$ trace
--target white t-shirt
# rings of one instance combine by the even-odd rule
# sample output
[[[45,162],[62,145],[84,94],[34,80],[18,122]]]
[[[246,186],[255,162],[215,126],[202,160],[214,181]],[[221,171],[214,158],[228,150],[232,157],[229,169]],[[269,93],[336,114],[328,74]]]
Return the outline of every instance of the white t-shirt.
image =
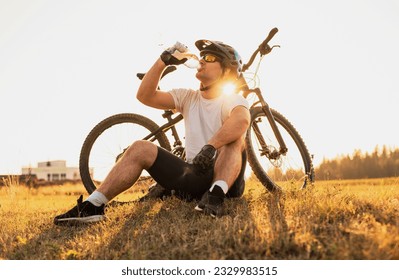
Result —
[[[249,108],[247,100],[240,95],[236,94],[228,95],[222,95],[213,99],[205,99],[201,94],[199,90],[185,89],[174,89],[169,92],[174,99],[176,110],[183,115],[185,122],[185,135],[186,157],[187,161],[190,162],[215,133],[220,129],[224,121],[229,117],[232,110],[238,106],[242,106]]]

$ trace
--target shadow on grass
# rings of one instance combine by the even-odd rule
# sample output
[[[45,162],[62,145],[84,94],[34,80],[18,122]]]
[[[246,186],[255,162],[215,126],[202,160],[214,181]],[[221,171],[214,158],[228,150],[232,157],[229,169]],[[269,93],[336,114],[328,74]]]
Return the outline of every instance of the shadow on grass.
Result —
[[[284,211],[284,199],[282,195],[275,195],[267,194],[267,207],[263,209],[264,213],[260,213],[251,207],[250,202],[245,197],[225,200],[227,215],[216,219],[194,211],[196,202],[185,202],[173,197],[162,201],[155,201],[142,203],[135,208],[133,213],[127,215],[123,225],[117,233],[105,247],[112,256],[118,259],[155,259],[159,260],[168,259],[256,259],[283,258],[287,250],[292,250],[289,243],[290,239]],[[265,237],[260,227],[265,226],[271,229],[273,239],[269,239],[270,235]],[[259,224],[258,218],[264,220],[269,217],[267,224]],[[252,215],[255,210],[257,218]],[[287,247],[284,251],[280,250]]]

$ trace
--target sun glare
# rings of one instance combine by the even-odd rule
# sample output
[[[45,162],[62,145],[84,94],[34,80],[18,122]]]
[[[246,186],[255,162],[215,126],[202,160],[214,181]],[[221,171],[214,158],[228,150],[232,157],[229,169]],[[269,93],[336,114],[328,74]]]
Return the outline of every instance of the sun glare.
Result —
[[[225,83],[227,84],[223,85],[222,90],[223,94],[228,95],[230,95],[236,92],[236,86],[232,83]]]

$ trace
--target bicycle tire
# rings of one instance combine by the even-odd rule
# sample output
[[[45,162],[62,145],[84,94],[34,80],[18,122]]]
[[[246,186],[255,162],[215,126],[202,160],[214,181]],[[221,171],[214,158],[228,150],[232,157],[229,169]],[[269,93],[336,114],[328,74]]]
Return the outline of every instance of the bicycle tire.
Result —
[[[271,109],[272,114],[279,129],[288,148],[287,155],[282,155],[277,159],[270,159],[265,155],[261,155],[260,149],[257,150],[253,141],[259,142],[259,137],[254,134],[254,121],[257,125],[263,123],[260,129],[262,136],[270,145],[271,149],[279,150],[278,142],[274,138],[274,134],[271,129],[269,122],[261,107],[255,107],[250,109],[251,117],[251,125],[247,132],[246,141],[248,160],[253,172],[260,182],[265,186],[268,191],[272,192],[276,191],[276,184],[280,190],[285,190],[292,187],[301,189],[306,187],[314,182],[314,170],[311,158],[307,148],[302,138],[293,125],[281,114],[275,110]]]
[[[108,132],[111,133],[111,128],[115,129],[119,128],[119,125],[123,126],[134,127],[134,129],[140,130],[140,137],[136,138],[132,136],[129,143],[126,147],[118,147],[119,153],[117,152],[111,153],[110,158],[120,156],[128,146],[136,140],[140,140],[152,132],[156,131],[159,127],[155,122],[141,115],[130,113],[124,113],[111,116],[98,123],[90,132],[83,143],[80,154],[79,163],[79,169],[82,182],[89,195],[96,189],[99,182],[95,180],[91,171],[90,163],[93,150],[93,146],[98,142],[100,137]],[[155,139],[151,140],[159,142],[156,144],[170,151],[171,147],[169,141],[164,132],[162,131],[155,135]]]

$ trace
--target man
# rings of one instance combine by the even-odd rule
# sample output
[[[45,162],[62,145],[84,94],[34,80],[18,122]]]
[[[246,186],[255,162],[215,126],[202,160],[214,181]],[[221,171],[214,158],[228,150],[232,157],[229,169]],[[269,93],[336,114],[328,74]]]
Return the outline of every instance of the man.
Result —
[[[92,193],[84,202],[80,196],[76,206],[64,214],[55,217],[54,223],[58,225],[88,223],[104,220],[104,206],[116,196],[131,187],[139,177],[144,168],[162,188],[175,191],[176,196],[187,199],[201,199],[195,209],[199,211],[214,217],[223,215],[223,202],[225,197],[237,197],[242,195],[245,186],[244,175],[246,160],[246,155],[244,147],[244,138],[250,122],[250,116],[247,102],[242,96],[235,94],[228,96],[222,94],[222,87],[228,82],[237,82],[241,72],[242,63],[239,54],[230,46],[220,42],[205,40],[200,40],[195,43],[200,52],[200,64],[195,77],[200,81],[200,90],[182,89],[176,89],[166,92],[158,90],[158,83],[163,72],[168,65],[176,65],[184,63],[186,59],[178,59],[175,51],[185,52],[185,48],[179,43],[165,51],[146,74],[143,79],[136,96],[143,104],[160,109],[174,109],[182,113],[185,121],[186,137],[186,162],[161,148],[148,141],[137,141],[132,144],[113,168],[97,190]]]

